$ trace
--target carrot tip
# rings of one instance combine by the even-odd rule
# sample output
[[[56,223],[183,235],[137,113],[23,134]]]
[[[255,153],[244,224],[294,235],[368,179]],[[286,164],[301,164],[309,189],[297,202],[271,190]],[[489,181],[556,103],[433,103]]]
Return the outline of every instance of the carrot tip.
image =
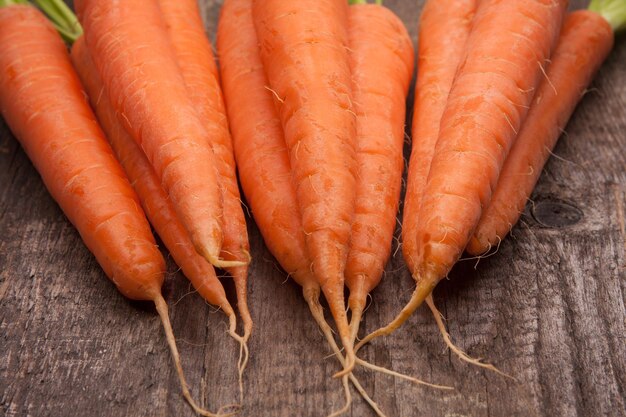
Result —
[[[168,308],[167,304],[161,295],[162,294],[157,294],[153,300],[162,322],[166,337],[180,382],[184,397],[197,414],[207,417],[227,417],[235,415],[237,412],[233,412],[226,414],[215,414],[197,405],[191,396],[183,371],[178,350],[169,317]]]
[[[209,257],[208,260],[212,265],[216,267],[221,269],[235,267],[240,267],[248,265],[250,261],[231,261],[218,258],[214,257]]]
[[[324,318],[323,310],[319,303],[319,291],[303,289],[304,297],[308,305],[313,317],[326,339],[334,354],[341,364],[345,366],[345,359],[334,339],[332,330]],[[386,417],[386,415],[381,411],[376,402],[371,399],[371,398],[354,375],[351,373],[347,376],[361,396],[370,406],[376,413],[380,417]]]
[[[417,308],[421,305],[424,300],[433,290],[438,280],[428,277],[419,281],[418,277],[415,277],[418,282],[415,290],[410,300],[392,322],[385,326],[378,329],[364,337],[355,347],[354,352],[356,353],[361,347],[377,337],[389,335],[403,324]]]
[[[503,376],[511,379],[517,382],[516,378],[499,370],[493,365],[488,363],[484,363],[479,359],[470,357],[462,350],[453,344],[443,322],[442,315],[436,307],[431,294],[425,300],[433,315],[443,338],[448,348],[462,360],[470,364],[490,370]]]

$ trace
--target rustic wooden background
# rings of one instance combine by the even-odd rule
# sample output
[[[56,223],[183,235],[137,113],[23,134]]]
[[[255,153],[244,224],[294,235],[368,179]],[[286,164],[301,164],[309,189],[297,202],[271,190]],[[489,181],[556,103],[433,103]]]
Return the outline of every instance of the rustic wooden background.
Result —
[[[357,375],[389,416],[626,416],[625,231],[626,181],[626,40],[623,35],[571,120],[532,197],[534,203],[497,254],[479,262],[463,261],[435,291],[435,299],[445,315],[452,338],[472,355],[485,358],[518,379],[518,383],[465,364],[446,351],[429,312],[422,308],[396,335],[378,340],[361,352],[366,360],[456,388],[453,392],[436,391],[361,370]],[[130,302],[122,297],[105,276],[44,187],[37,173],[4,123],[0,122],[0,409],[3,416],[193,416],[193,412],[183,400],[158,317],[151,305]],[[256,326],[250,345],[251,361],[245,376],[246,401],[241,416],[323,416],[344,402],[338,381],[329,378],[338,368],[308,312],[297,285],[287,279],[265,247],[252,220],[249,227],[254,258],[250,276],[250,304]],[[225,317],[202,301],[170,261],[165,291],[193,396],[212,409],[237,400],[235,369],[237,346],[227,337]],[[362,328],[368,332],[389,321],[408,299],[413,285],[398,251],[390,263],[381,286],[374,291]],[[416,24],[423,1],[389,0],[385,3],[402,17],[416,42]],[[208,0],[202,4],[209,34],[214,35],[220,2]],[[350,416],[374,416],[365,403],[356,398]],[[578,8],[587,2],[572,1]]]

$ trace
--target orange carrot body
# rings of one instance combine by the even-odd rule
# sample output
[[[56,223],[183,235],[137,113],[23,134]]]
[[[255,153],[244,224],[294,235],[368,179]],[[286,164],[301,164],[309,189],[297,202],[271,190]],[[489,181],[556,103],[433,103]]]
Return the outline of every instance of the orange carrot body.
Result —
[[[40,12],[33,7],[16,5],[0,8],[0,112],[37,169],[50,193],[79,232],[86,245],[96,258],[106,274],[126,297],[142,300],[153,300],[159,296],[165,270],[165,262],[155,243],[148,223],[132,188],[115,158],[89,106],[85,101],[79,80],[73,69],[65,46],[54,28]]]
[[[402,247],[405,260],[410,271],[415,272],[414,259],[418,251],[417,232],[417,222],[420,217],[419,209],[439,133],[439,126],[456,71],[465,50],[465,44],[468,38],[477,4],[477,0],[427,0],[420,17],[418,45],[418,73],[415,91],[414,109],[412,125],[412,145],[407,178],[407,186],[404,204],[404,214],[402,226]]]
[[[111,145],[133,186],[150,221],[170,252],[173,258],[203,298],[222,309],[229,316],[234,314],[212,266],[196,252],[186,231],[178,219],[172,206],[151,165],[142,151],[119,122],[108,97],[104,91],[103,84],[86,47],[83,38],[79,38],[72,47],[72,60],[94,109]]]
[[[349,368],[353,366],[354,358],[351,346],[344,300],[344,273],[356,199],[355,118],[351,96],[351,76],[348,57],[347,21],[348,3],[340,0],[322,0],[307,4],[277,0],[255,0],[253,4],[253,19],[260,46],[261,56],[270,86],[276,95],[278,111],[290,157],[292,175],[307,245],[315,275],[329,304],[348,357]]]
[[[225,107],[216,66],[210,42],[206,36],[203,23],[199,13],[197,0],[158,0],[163,16],[189,96],[208,132],[208,136],[215,158],[223,204],[224,216],[222,220],[223,242],[220,256],[227,260],[240,261],[246,265],[227,268],[235,281],[239,306],[248,334],[251,330],[252,323],[247,306],[247,287],[248,263],[250,259],[250,250],[245,218],[241,203],[231,140]]]
[[[84,28],[86,42],[103,81],[105,90],[122,122],[146,154],[173,203],[179,218],[189,233],[197,251],[212,263],[217,265],[222,243],[222,200],[215,160],[206,131],[188,94],[158,7],[154,0],[131,0],[120,2],[104,2],[92,0],[76,1],[76,8]]]
[[[404,165],[403,151],[406,98],[413,71],[414,54],[412,42],[403,24],[397,16],[387,8],[372,4],[349,6],[349,40],[350,60],[353,82],[353,95],[354,107],[357,117],[357,148],[358,177],[356,207],[345,273],[346,283],[350,290],[349,304],[352,311],[352,321],[356,320],[354,330],[358,329],[359,317],[365,306],[366,296],[380,281],[384,267],[390,255],[400,194],[402,173]]]
[[[446,275],[460,256],[479,220],[483,207],[487,206],[507,153],[520,129],[535,91],[545,76],[542,69],[549,57],[558,36],[567,1],[539,0],[484,0],[480,3],[466,47],[466,51],[457,71],[441,121],[440,132],[418,215],[417,231],[405,231],[417,234],[418,250],[415,259],[415,275],[425,293],[429,293],[436,283]]]
[[[297,204],[295,188],[291,179],[291,170],[288,151],[284,138],[280,120],[274,106],[272,93],[265,88],[268,84],[258,50],[258,43],[252,19],[252,0],[226,0],[222,7],[218,27],[217,46],[220,58],[222,81],[233,139],[233,143],[241,184],[256,222],[270,251],[285,270],[303,287],[311,287],[313,278],[310,272],[310,260],[305,245],[304,233]]]
[[[477,255],[483,253],[503,239],[517,221],[561,133],[588,85],[613,46],[613,32],[608,22],[599,14],[585,9],[569,14],[564,23],[558,45],[552,55],[546,78],[538,90],[525,123],[506,160],[494,194],[488,207],[483,212],[481,219],[467,248],[468,253]]]

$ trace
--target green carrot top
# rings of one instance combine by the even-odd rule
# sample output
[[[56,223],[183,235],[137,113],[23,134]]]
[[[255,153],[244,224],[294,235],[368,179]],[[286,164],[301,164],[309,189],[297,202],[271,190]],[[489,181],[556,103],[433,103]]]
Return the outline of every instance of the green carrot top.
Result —
[[[36,5],[47,15],[66,42],[71,43],[75,42],[82,34],[83,32],[82,28],[76,16],[69,7],[65,4],[63,0],[33,0]]]
[[[611,26],[614,32],[617,32],[626,28],[626,0],[592,0],[589,6],[589,10],[596,12],[605,18]]]

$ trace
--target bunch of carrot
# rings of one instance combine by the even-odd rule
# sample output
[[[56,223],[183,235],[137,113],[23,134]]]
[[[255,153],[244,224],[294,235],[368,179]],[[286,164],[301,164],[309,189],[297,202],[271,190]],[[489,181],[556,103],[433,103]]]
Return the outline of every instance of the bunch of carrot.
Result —
[[[0,10],[0,67],[2,71],[0,101],[2,115],[23,146],[51,192],[107,274],[127,298],[154,301],[164,326],[185,397],[198,414],[214,415],[194,403],[183,374],[165,302],[160,292],[166,265],[149,228],[147,216],[171,254],[201,296],[224,311],[230,321],[229,334],[240,343],[240,392],[243,397],[241,376],[247,360],[247,341],[253,328],[246,300],[247,267],[250,257],[246,226],[239,196],[231,141],[215,62],[195,1],[133,1],[117,2],[83,1],[75,2],[86,34],[71,11],[61,0],[40,0],[36,2],[54,22],[54,26],[36,9],[24,1],[3,0]],[[234,278],[239,308],[244,323],[243,337],[236,334],[236,317],[213,267],[226,268]],[[70,56],[55,29],[73,46]],[[83,96],[83,87],[87,92],[96,116]]]
[[[622,0],[592,0],[589,10],[566,14],[568,0],[428,0],[421,17],[411,151],[402,233],[404,258],[418,286],[408,304],[390,324],[372,333],[355,345],[368,294],[379,284],[391,251],[402,181],[405,103],[413,72],[414,50],[403,23],[379,2],[324,0],[306,3],[277,0],[225,0],[218,27],[219,72],[195,0],[75,1],[79,21],[61,0],[34,0],[55,25],[24,0],[0,0],[0,112],[40,173],[46,185],[111,280],[127,298],[154,301],[164,327],[185,398],[199,415],[215,415],[195,404],[184,377],[161,288],[166,264],[156,245],[148,220],[201,297],[223,310],[230,320],[229,334],[240,343],[239,382],[243,401],[242,374],[248,358],[247,342],[253,328],[246,298],[249,244],[235,171],[235,159],[241,184],[265,242],[283,268],[298,282],[313,316],[339,360],[347,403],[332,415],[347,411],[351,403],[349,380],[379,415],[383,415],[352,373],[356,364],[422,383],[368,363],[355,356],[360,346],[399,327],[424,300],[436,314],[431,292],[465,251],[479,256],[498,244],[515,224],[560,133],[589,82],[612,48],[614,32],[626,24],[626,3]],[[225,268],[234,279],[244,335],[236,334],[237,319],[213,267]],[[321,293],[326,297],[344,351],[337,345],[320,303]],[[447,343],[465,360],[484,366],[453,346],[438,314],[434,315]],[[73,46],[69,55],[58,33]]]
[[[614,32],[626,26],[626,2],[619,0],[592,0],[589,9],[567,13],[567,0],[463,1],[428,0],[421,17],[419,39],[418,78],[415,97],[412,141],[402,233],[404,257],[417,285],[410,301],[392,322],[368,335],[357,345],[357,349],[376,337],[389,334],[400,326],[424,300],[429,305],[448,346],[464,360],[482,366],[494,368],[470,358],[452,344],[432,299],[432,290],[449,272],[464,251],[476,256],[482,256],[498,245],[518,220],[548,158],[576,105],[612,47]]]
[[[408,33],[396,15],[380,5],[366,4],[349,6],[346,1],[326,0],[303,4],[273,0],[226,0],[223,6],[218,27],[217,45],[223,85],[241,183],[252,213],[269,248],[281,265],[303,288],[303,294],[314,316],[344,367],[341,373],[348,401],[338,414],[349,407],[348,377],[363,392],[351,372],[356,363],[378,369],[355,357],[353,347],[368,294],[379,282],[390,253],[399,202],[403,164],[402,150],[404,135],[405,103],[413,69],[413,49]],[[324,294],[336,324],[345,355],[339,354],[319,303],[320,292]],[[350,289],[349,306],[352,312],[349,324],[344,299],[344,284]]]

